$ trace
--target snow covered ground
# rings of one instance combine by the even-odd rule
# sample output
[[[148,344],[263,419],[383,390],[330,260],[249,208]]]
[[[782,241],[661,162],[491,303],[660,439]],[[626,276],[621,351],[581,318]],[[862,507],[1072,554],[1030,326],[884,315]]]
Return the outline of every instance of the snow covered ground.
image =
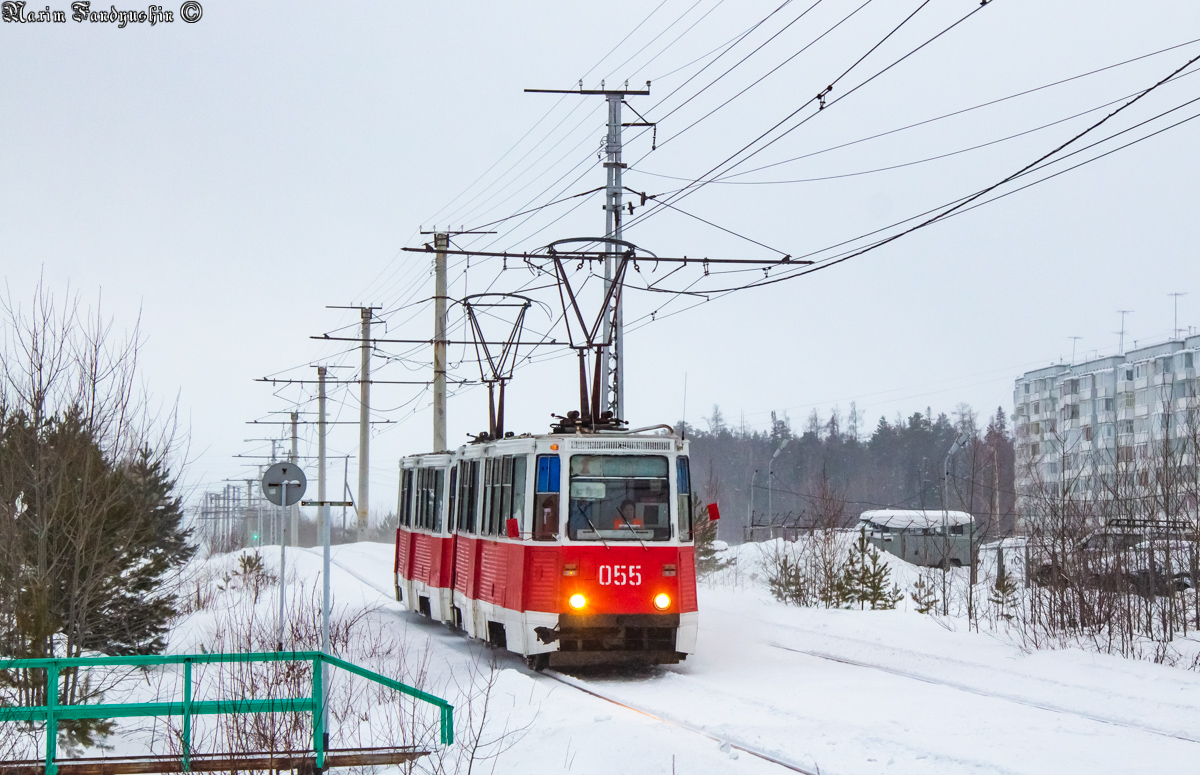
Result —
[[[574,677],[532,673],[517,657],[484,649],[439,625],[402,611],[391,597],[392,546],[366,543],[335,547],[332,581],[340,610],[365,612],[364,632],[396,646],[408,661],[422,654],[422,680],[429,689],[461,704],[466,674],[489,675],[492,682],[486,739],[510,732],[476,769],[501,773],[784,773],[1075,773],[1190,772],[1200,760],[1200,673],[1070,649],[1028,653],[989,634],[969,632],[953,618],[944,620],[907,611],[855,611],[792,608],[778,603],[753,582],[730,588],[701,588],[700,652],[678,666]],[[211,608],[190,616],[172,639],[171,651],[197,650],[222,618]],[[319,552],[289,550],[289,564],[311,589],[320,572]],[[250,615],[270,620],[275,590],[272,586]],[[138,734],[131,734],[117,746],[122,752],[136,748]],[[277,562],[277,549],[262,552],[269,565]],[[232,567],[230,556],[208,561]],[[495,655],[498,670],[481,668]]]

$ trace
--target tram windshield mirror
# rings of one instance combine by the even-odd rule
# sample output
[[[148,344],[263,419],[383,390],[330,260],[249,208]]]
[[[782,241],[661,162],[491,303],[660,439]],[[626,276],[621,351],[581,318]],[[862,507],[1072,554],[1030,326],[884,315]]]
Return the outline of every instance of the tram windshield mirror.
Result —
[[[578,541],[640,540],[662,541],[669,540],[672,533],[669,502],[668,459],[664,456],[640,455],[575,455],[570,458],[570,498],[568,525],[569,538]]]

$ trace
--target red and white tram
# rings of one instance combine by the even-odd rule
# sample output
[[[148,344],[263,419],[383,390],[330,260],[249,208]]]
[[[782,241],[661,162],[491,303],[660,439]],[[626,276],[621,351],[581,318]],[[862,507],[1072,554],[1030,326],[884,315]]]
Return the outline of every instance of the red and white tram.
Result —
[[[449,453],[417,455],[402,459],[395,566],[395,595],[407,608],[525,657],[536,668],[629,662],[676,663],[695,651],[697,607],[691,484],[687,441],[676,436],[624,431],[511,436],[474,442]]]

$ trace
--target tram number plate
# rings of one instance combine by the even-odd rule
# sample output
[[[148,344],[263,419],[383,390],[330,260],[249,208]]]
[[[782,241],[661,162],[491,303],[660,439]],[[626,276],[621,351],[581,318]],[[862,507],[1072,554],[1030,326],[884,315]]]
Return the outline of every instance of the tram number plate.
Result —
[[[621,586],[626,585],[637,586],[642,584],[641,565],[600,565],[598,569],[598,581],[600,585],[614,585]]]

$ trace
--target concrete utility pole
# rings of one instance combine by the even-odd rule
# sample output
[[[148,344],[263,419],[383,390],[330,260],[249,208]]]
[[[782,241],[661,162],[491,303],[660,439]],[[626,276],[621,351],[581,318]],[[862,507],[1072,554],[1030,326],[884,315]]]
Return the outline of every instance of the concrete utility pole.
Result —
[[[1174,315],[1173,338],[1179,338],[1181,331],[1178,326],[1178,301],[1179,297],[1188,295],[1186,292],[1175,292],[1167,294],[1173,298],[1174,306]]]
[[[370,385],[371,327],[374,307],[364,307],[359,309],[361,314],[361,346],[359,464],[359,484],[357,496],[357,530],[362,533],[367,527],[369,500],[369,442],[370,420]]]
[[[434,233],[434,243],[436,251],[435,266],[435,300],[434,344],[433,421],[433,452],[440,452],[447,449],[447,406],[446,368],[447,364],[446,317],[447,274],[446,253],[449,243],[449,233]]]
[[[746,529],[747,541],[753,541],[754,513],[755,488],[758,469],[755,469],[752,474],[750,485],[750,495],[748,507],[748,516]]]
[[[571,90],[525,89],[526,93],[601,95],[606,98],[608,110],[607,133],[605,146],[606,158],[604,165],[606,169],[606,226],[605,237],[612,239],[622,240],[622,224],[623,170],[626,166],[622,161],[622,128],[626,126],[649,127],[655,124],[646,121],[622,123],[622,107],[627,96],[649,96],[650,81],[643,90],[630,90],[626,80],[623,88],[608,90],[602,80],[599,90],[585,90],[580,80],[579,89]],[[601,378],[605,387],[601,394],[600,410],[613,412],[614,417],[621,418],[628,412],[624,402],[623,363],[623,298],[618,295],[613,309],[606,311],[604,323],[604,339],[610,343],[605,360],[601,365]],[[606,294],[614,278],[616,254],[625,249],[607,242],[604,276],[604,290]]]
[[[622,134],[621,119],[623,92],[605,94],[608,105],[608,132],[606,142],[606,229],[605,236],[617,240],[622,238],[621,212],[623,193]],[[605,339],[611,342],[607,359],[603,366],[602,378],[605,389],[601,396],[601,411],[612,411],[617,418],[624,407],[621,373],[623,350],[623,296],[618,298],[612,314],[605,316]],[[614,274],[614,251],[620,248],[608,242],[605,248],[604,290],[606,294]]]
[[[253,527],[249,512],[253,502],[253,486],[257,481],[253,479],[243,479],[246,486],[246,502],[242,517],[243,521],[243,534],[251,533],[261,538],[261,525],[259,525],[257,530]],[[244,544],[257,546],[259,541],[254,541],[246,540]]]
[[[1124,348],[1125,328],[1125,318],[1127,314],[1130,314],[1134,311],[1128,310],[1117,310],[1121,317],[1121,323],[1119,345],[1119,354],[1123,356],[1125,352]]]
[[[327,368],[323,366],[317,367],[318,375],[318,501],[326,501],[326,386]]]
[[[950,566],[949,557],[949,549],[948,502],[950,471],[950,463],[954,455],[970,441],[970,437],[964,432],[960,432],[945,456],[944,465],[942,505],[943,515],[942,523],[943,547],[941,561],[943,572],[942,599],[943,605],[943,615],[948,615],[947,574]],[[970,552],[973,548],[969,543],[968,549]]]
[[[289,459],[289,463],[298,464],[298,412],[292,411],[290,415],[291,439],[291,449]],[[298,538],[299,530],[299,508],[298,504],[293,504],[290,508],[290,544],[296,548],[299,544]]]
[[[774,526],[773,517],[773,464],[789,443],[791,438],[784,439],[773,455],[768,464],[768,524]],[[773,526],[771,532],[773,533]]]

